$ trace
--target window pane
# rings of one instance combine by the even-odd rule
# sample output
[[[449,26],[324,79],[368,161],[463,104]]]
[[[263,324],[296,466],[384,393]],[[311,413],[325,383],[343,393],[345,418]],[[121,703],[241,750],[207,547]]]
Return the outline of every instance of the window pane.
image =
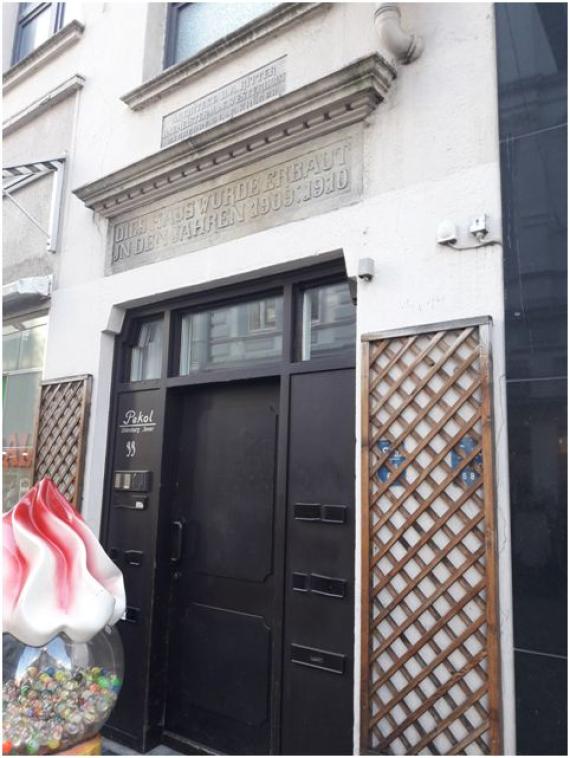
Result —
[[[32,482],[33,439],[35,416],[39,400],[41,371],[4,376],[3,384],[4,396],[3,411],[3,511],[9,510],[31,486]]]
[[[21,341],[21,350],[19,368],[42,368],[43,366],[46,331],[45,326],[23,331]]]
[[[52,35],[52,8],[50,4],[30,20],[24,23],[20,27],[20,34],[18,55],[18,59],[22,59]]]
[[[32,484],[33,436],[35,419],[39,398],[41,379],[41,371],[3,376],[3,511],[8,510],[22,497]]]
[[[269,361],[279,359],[282,354],[282,297],[278,296],[183,316],[181,322],[180,374],[187,374],[197,370],[216,367],[222,365]]]
[[[13,333],[3,335],[3,371],[16,370],[18,367],[21,336],[19,332],[11,332]]]
[[[19,446],[31,444],[31,440],[37,403],[39,399],[39,389],[41,381],[41,372],[35,371],[33,372],[9,375],[5,379],[4,411],[3,420],[3,446]]]
[[[151,320],[140,325],[137,342],[131,349],[130,364],[130,381],[140,381],[160,378],[162,365],[162,319]]]
[[[314,357],[354,346],[356,338],[356,310],[350,295],[348,283],[344,283],[308,289],[304,291],[302,300],[301,337],[301,360],[308,360]]]
[[[174,49],[174,62],[179,62],[193,55],[224,36],[244,25],[256,17],[268,11],[279,4],[275,2],[253,3],[189,3],[177,8]]]
[[[10,371],[33,368],[43,368],[47,323],[47,318],[44,316],[27,319],[20,319],[7,322],[3,328],[3,371]]]

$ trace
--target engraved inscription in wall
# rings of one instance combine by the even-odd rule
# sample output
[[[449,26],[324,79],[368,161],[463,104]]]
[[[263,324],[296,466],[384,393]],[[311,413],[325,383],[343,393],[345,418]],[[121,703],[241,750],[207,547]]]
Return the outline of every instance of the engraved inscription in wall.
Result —
[[[286,86],[285,55],[283,57],[250,73],[168,115],[163,118],[161,147],[165,147],[197,134],[234,117],[266,101],[284,94]]]
[[[110,274],[189,252],[290,221],[300,219],[354,202],[360,198],[362,190],[362,157],[361,131],[351,129],[342,136],[322,137],[312,145],[308,143],[239,170],[228,176],[201,185],[162,201],[162,206],[143,213],[134,211],[126,217],[117,219],[111,228],[106,273]]]

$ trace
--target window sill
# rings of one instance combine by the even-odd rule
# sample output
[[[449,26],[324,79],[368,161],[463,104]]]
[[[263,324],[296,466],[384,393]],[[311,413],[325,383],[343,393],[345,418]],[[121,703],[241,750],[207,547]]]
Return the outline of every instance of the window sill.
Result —
[[[3,74],[3,94],[7,92],[48,62],[60,55],[66,49],[80,40],[84,31],[84,27],[78,20],[72,20],[59,31],[14,65]]]
[[[310,3],[285,3],[257,18],[187,59],[166,69],[157,76],[124,95],[121,99],[133,110],[140,110],[155,102],[166,94],[179,87],[187,84],[206,69],[247,46],[275,32],[320,9],[329,8],[329,3]]]

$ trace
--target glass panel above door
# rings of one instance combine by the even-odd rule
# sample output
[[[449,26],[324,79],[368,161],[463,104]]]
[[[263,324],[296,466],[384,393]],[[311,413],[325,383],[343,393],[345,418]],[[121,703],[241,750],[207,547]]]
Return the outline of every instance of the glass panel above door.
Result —
[[[321,286],[304,290],[301,300],[301,317],[300,352],[302,361],[354,347],[356,339],[356,309],[351,298],[348,283],[343,282],[338,284]]]
[[[155,379],[160,378],[162,366],[162,319],[154,319],[140,323],[136,343],[131,347],[130,362],[130,382]]]
[[[252,301],[185,315],[181,318],[181,336],[179,374],[184,375],[200,370],[278,360],[282,357],[283,337],[283,296],[273,296]]]

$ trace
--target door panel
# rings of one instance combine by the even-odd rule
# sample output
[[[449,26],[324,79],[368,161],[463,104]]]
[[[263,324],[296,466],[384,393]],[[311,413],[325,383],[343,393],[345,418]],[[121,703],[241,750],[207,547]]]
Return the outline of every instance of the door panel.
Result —
[[[172,519],[180,524],[172,531],[174,540],[183,529],[180,558],[173,567],[170,610],[170,641],[166,730],[219,751],[235,754],[269,753],[270,696],[274,585],[273,580],[273,552],[275,479],[279,386],[276,380],[238,384],[212,385],[187,391],[182,403],[182,418]],[[173,557],[178,553],[178,545],[173,545]]]
[[[262,617],[194,604],[187,612],[184,626],[187,632],[188,666],[191,676],[184,678],[182,684],[188,688],[187,698],[189,703],[204,710],[223,715],[252,726],[262,725],[268,717],[268,708],[270,631]],[[244,691],[249,694],[245,698]]]
[[[354,571],[354,505],[355,409],[354,370],[349,369],[292,376],[291,384],[285,604],[284,675],[281,752],[285,754],[351,754],[353,721]]]
[[[145,744],[145,729],[140,719],[151,684],[150,666],[147,654],[151,632],[150,622],[154,590],[154,578],[153,565],[157,547],[158,482],[160,478],[160,460],[163,436],[163,409],[160,391],[152,389],[121,393],[118,398],[113,428],[114,444],[111,479],[112,488],[109,503],[107,551],[123,572],[129,614],[126,620],[119,621],[118,626],[125,652],[125,667],[128,674],[116,705],[106,725],[121,735],[127,735],[139,745]],[[149,475],[144,489],[119,489],[114,487],[114,472],[136,472],[146,471]],[[139,563],[132,563],[128,558],[135,552],[139,557]],[[145,507],[135,507],[141,502]]]

